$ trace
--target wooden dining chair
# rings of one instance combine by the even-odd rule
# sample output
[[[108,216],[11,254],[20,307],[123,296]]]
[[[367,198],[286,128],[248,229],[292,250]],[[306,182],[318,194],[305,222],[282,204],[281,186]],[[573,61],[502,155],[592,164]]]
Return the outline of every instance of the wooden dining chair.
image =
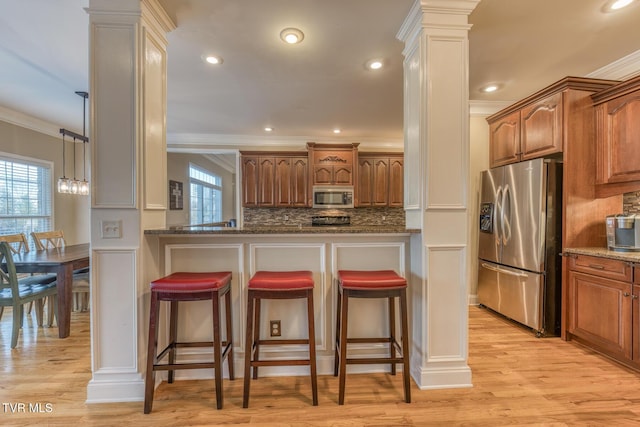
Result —
[[[0,244],[0,265],[4,266],[5,270],[0,269],[0,307],[11,306],[13,313],[11,348],[15,348],[17,344],[19,332],[23,325],[24,309],[24,304],[57,295],[57,284],[55,281],[47,284],[37,284],[27,285],[19,284],[13,259],[14,254],[9,243],[3,240]]]
[[[18,234],[0,235],[0,241],[7,242],[12,253],[17,254],[23,252],[29,252],[29,246],[27,237],[23,232]],[[19,286],[28,286],[40,284],[45,285],[53,282],[57,279],[55,274],[33,274],[25,276],[18,277],[18,282]],[[43,326],[43,313],[46,300],[44,298],[39,300],[35,300],[37,322],[39,326]],[[55,302],[50,299],[48,313],[48,326],[52,326],[54,317],[54,311],[53,307]],[[34,301],[30,301],[27,313],[31,313],[31,311]],[[4,311],[4,306],[0,306],[0,320]]]
[[[73,276],[73,284],[72,288],[74,296],[74,311],[87,311],[89,308],[89,295],[90,289],[89,268],[84,268],[79,270],[75,270]],[[31,234],[37,249],[42,250],[54,248],[58,248],[66,246],[66,241],[62,230],[55,230],[43,232],[32,232]]]
[[[38,232],[31,232],[37,250],[42,250],[54,248],[62,247],[66,246],[66,241],[62,230],[52,230],[54,231]]]

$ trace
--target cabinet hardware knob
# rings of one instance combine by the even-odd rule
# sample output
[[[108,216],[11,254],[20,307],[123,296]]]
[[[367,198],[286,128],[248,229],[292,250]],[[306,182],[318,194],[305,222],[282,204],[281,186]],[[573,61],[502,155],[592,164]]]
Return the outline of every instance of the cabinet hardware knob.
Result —
[[[629,297],[630,295],[630,293],[626,292],[624,293],[623,294],[624,297]]]
[[[632,299],[638,299],[639,298],[638,295],[632,295]]]

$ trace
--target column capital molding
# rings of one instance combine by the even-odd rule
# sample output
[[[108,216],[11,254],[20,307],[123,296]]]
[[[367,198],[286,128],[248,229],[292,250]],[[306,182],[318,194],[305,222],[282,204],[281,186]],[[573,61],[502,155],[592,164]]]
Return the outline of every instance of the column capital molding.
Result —
[[[468,16],[476,7],[480,0],[416,0],[396,36],[396,38],[402,41],[408,46],[413,45],[421,31],[426,29],[435,30],[443,30],[447,32],[453,31],[462,31],[466,34],[471,27],[468,23]]]
[[[165,32],[173,31],[176,27],[176,25],[157,0],[141,0],[137,1],[121,0],[89,0],[89,6],[86,10],[91,16],[115,16],[126,17],[138,19],[145,16],[153,18],[161,30]]]

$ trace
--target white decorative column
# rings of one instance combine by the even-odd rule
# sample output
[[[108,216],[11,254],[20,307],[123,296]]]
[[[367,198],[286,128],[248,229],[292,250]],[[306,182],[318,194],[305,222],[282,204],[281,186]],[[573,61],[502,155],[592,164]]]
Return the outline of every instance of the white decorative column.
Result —
[[[164,226],[167,195],[166,158],[166,34],[176,27],[156,0],[90,0],[88,11],[90,15],[90,62],[89,67],[91,166],[91,282],[92,290],[91,325],[92,378],[87,387],[87,402],[143,401],[144,393],[143,375],[146,341],[145,314],[148,310],[148,282],[159,275],[158,248],[150,247],[143,235],[143,229]]]
[[[405,190],[406,227],[419,228],[423,231],[411,239],[412,349],[411,362],[412,376],[421,389],[471,387],[471,371],[467,363],[468,353],[468,221],[469,108],[468,100],[468,16],[480,0],[416,0],[397,37],[405,44],[404,80],[405,102],[405,182],[410,183]]]

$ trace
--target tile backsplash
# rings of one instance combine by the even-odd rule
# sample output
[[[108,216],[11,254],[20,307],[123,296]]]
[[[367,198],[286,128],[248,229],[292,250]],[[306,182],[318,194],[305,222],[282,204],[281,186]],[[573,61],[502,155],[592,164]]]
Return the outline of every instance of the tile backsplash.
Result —
[[[640,214],[640,192],[631,192],[629,193],[625,193],[623,199],[623,214]]]
[[[291,208],[244,208],[244,226],[267,226],[300,225],[307,226],[311,225],[311,220],[312,216],[320,216],[324,215],[343,216],[351,216],[351,225],[378,225],[401,226],[405,226],[405,214],[403,208],[388,208],[373,208],[335,209]]]

